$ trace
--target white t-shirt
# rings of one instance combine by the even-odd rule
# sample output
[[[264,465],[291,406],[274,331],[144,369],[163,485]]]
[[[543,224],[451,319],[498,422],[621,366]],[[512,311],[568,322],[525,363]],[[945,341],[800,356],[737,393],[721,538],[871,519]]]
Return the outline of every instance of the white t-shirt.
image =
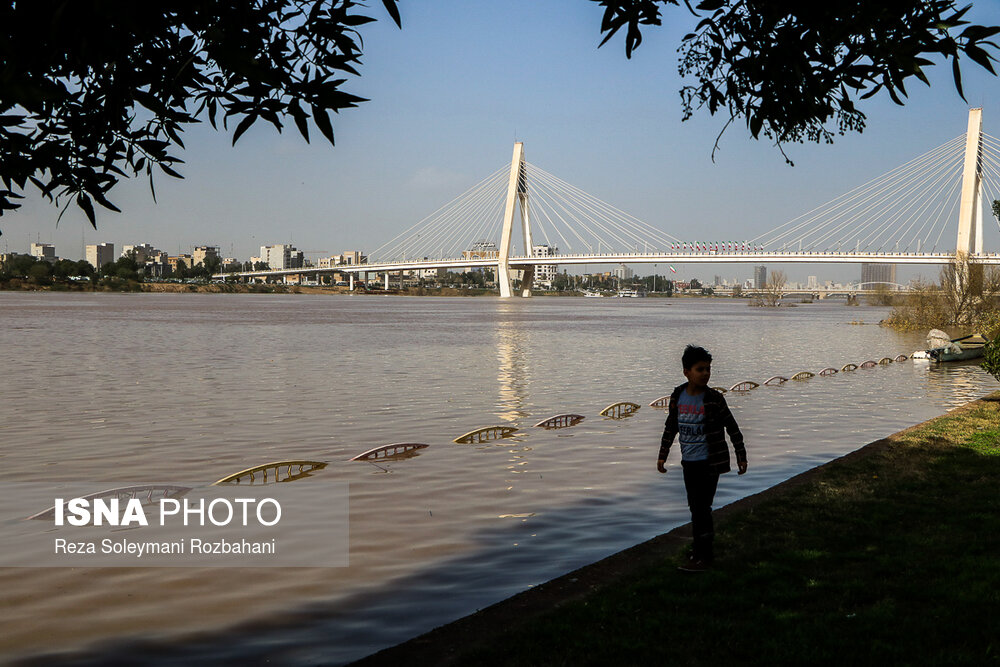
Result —
[[[678,400],[678,427],[680,447],[683,461],[698,461],[707,460],[708,452],[704,430],[705,422],[704,393],[692,396],[685,390],[680,393]]]

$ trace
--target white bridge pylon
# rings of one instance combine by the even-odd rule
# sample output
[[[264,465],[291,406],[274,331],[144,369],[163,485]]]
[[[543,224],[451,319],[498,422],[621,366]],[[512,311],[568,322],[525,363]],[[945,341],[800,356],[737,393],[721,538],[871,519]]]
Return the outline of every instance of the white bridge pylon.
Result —
[[[497,264],[497,280],[502,298],[512,297],[512,278],[510,267],[510,255],[515,205],[519,208],[522,222],[523,242],[526,256],[531,256],[533,247],[530,225],[530,218],[524,157],[523,142],[515,142],[508,184]],[[529,297],[534,274],[534,265],[523,265],[522,281],[522,297]]]
[[[964,253],[970,255],[981,255],[983,247],[982,230],[983,206],[983,170],[984,164],[982,146],[982,108],[970,109],[967,133],[957,240],[956,245],[956,253]]]

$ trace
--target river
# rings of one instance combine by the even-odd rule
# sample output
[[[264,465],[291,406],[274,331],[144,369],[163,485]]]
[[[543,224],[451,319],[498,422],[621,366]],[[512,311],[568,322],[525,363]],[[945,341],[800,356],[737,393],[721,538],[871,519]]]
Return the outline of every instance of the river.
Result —
[[[920,334],[899,334],[875,325],[889,311],[832,300],[775,309],[750,308],[743,300],[711,299],[454,298],[342,295],[0,293],[0,370],[5,381],[0,410],[0,462],[8,481],[31,483],[72,480],[100,485],[121,480],[212,480],[253,465],[283,459],[328,460],[328,467],[295,484],[321,504],[334,484],[348,482],[350,510],[349,566],[304,568],[0,568],[0,656],[8,661],[37,655],[81,665],[140,656],[149,664],[261,661],[289,665],[341,663],[401,641],[688,521],[676,450],[666,477],[654,470],[664,413],[647,405],[683,381],[679,359],[685,344],[699,343],[713,352],[713,387],[911,353],[924,345]],[[992,391],[997,383],[972,363],[939,367],[909,361],[726,395],[748,443],[750,473],[721,479],[717,507]],[[376,465],[346,460],[376,445],[402,441],[429,444],[416,457]],[[454,444],[457,435],[492,423],[517,426],[515,437],[478,444]],[[536,421],[564,411],[587,416],[575,427],[553,430],[531,428]],[[610,420],[597,415],[606,405],[625,399],[644,406],[628,419]]]

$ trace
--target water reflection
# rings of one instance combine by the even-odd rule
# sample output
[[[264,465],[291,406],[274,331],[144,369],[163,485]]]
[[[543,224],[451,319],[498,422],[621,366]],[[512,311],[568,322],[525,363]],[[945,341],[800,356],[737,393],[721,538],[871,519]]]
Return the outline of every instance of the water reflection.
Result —
[[[966,403],[970,394],[975,394],[981,385],[982,377],[982,372],[977,361],[941,364],[931,363],[926,360],[913,360],[914,373],[918,375],[922,374],[926,377],[928,397],[944,407],[950,409]]]
[[[497,377],[499,388],[497,415],[501,420],[512,423],[528,416],[526,408],[529,381],[526,354],[528,337],[521,323],[512,317],[514,309],[507,304],[499,304],[498,309],[499,320],[497,324],[496,336],[498,371]]]

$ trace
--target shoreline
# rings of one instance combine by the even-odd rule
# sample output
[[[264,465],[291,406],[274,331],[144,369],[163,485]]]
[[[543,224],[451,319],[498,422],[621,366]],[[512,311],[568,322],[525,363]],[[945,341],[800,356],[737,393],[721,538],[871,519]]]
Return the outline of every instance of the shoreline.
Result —
[[[614,585],[624,583],[665,564],[672,570],[672,564],[691,541],[689,522],[656,537],[568,573],[394,646],[386,648],[351,663],[360,667],[372,667],[414,663],[442,665],[461,664],[486,656],[508,635],[518,635],[535,621],[554,617],[575,603],[589,604],[588,599],[611,590]],[[845,455],[808,470],[755,494],[738,500],[714,511],[717,528],[724,527],[734,519],[750,515],[761,505],[783,497],[791,492],[814,484],[825,485],[823,478],[833,473],[841,472],[888,451],[911,435],[933,429],[938,422],[968,413],[989,404],[1000,403],[1000,390],[870,443]],[[705,576],[682,573],[681,577]]]
[[[351,290],[343,286],[332,286],[238,283],[169,283],[143,282],[120,286],[101,285],[95,288],[88,285],[78,284],[37,285],[22,283],[16,285],[0,284],[0,292],[47,292],[63,294],[76,293],[132,293],[213,294],[276,294],[406,296],[471,297],[499,297],[499,290],[486,288],[412,287],[368,290],[360,289]],[[740,296],[707,294],[665,293],[651,293],[642,298],[651,299],[711,299],[752,301],[752,294]],[[585,296],[582,291],[535,291],[530,298],[581,298]],[[778,305],[782,308],[814,303],[817,300],[804,299]],[[605,299],[622,299],[614,295],[607,295]]]

